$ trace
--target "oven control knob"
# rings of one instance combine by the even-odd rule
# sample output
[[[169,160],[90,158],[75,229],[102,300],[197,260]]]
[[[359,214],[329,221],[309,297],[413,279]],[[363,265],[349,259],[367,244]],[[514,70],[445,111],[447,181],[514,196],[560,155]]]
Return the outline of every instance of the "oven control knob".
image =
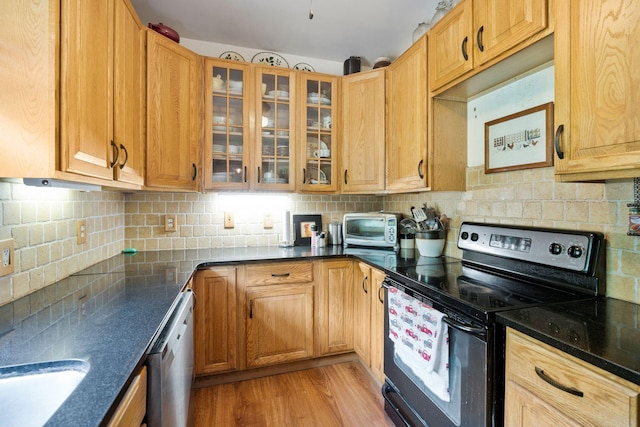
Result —
[[[461,234],[461,239],[463,240],[467,240],[469,236],[469,233],[465,231],[464,230]]]
[[[583,252],[583,248],[579,246],[573,246],[569,247],[567,252],[570,257],[575,258],[579,258],[582,256]]]
[[[560,255],[562,252],[562,245],[558,243],[551,243],[549,247],[549,252],[553,255]]]
[[[479,240],[479,235],[475,232],[471,234],[471,241],[475,242]]]

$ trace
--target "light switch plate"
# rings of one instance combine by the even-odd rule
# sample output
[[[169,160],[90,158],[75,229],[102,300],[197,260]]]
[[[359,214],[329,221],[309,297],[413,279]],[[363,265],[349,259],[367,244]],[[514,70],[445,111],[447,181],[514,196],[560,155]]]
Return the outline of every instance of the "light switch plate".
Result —
[[[14,241],[13,239],[9,239],[0,241],[0,276],[8,275],[14,273],[15,269],[14,266],[15,262]]]
[[[231,212],[224,212],[224,228],[234,228],[234,214]]]

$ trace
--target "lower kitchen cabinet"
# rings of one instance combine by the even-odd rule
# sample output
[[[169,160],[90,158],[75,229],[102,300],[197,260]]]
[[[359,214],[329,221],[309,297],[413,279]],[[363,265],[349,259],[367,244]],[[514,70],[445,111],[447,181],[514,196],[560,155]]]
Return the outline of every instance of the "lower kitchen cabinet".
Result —
[[[638,418],[640,386],[636,385],[519,332],[508,328],[506,342],[505,403],[505,426],[528,426],[551,425],[574,426],[638,426]]]
[[[294,361],[314,357],[314,266],[313,262],[282,262],[278,263],[246,265],[246,287],[244,291],[244,325],[246,329],[246,340],[245,344],[247,368],[251,368]]]
[[[317,356],[339,353],[353,350],[353,333],[354,329],[353,314],[353,261],[346,259],[341,260],[319,261],[320,268],[319,281],[316,288],[316,304],[315,311]]]
[[[364,364],[369,367],[372,372],[380,382],[384,381],[383,365],[384,361],[384,293],[381,287],[384,279],[384,272],[361,262],[355,262],[353,279],[354,295],[354,349]]]
[[[107,426],[110,427],[141,426],[146,413],[147,389],[147,370],[144,365],[139,374],[135,377],[121,401]]]
[[[211,374],[235,370],[238,366],[237,349],[237,266],[227,266],[200,270],[196,273],[195,290],[197,301],[195,308],[195,375]]]

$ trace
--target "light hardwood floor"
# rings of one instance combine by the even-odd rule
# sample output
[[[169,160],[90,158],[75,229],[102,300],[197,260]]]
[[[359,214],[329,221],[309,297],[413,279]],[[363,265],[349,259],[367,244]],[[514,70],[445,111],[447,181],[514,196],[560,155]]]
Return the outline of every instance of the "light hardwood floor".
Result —
[[[230,426],[320,426],[324,427],[337,426],[394,426],[384,411],[384,405],[379,386],[359,362],[348,362],[228,384],[223,384],[195,390],[195,427]]]

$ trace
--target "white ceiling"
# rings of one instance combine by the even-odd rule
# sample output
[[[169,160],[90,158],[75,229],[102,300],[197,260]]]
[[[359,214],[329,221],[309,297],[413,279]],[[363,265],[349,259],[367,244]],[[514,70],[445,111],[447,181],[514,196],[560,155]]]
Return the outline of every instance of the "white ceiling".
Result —
[[[428,21],[434,15],[437,0],[212,0],[130,0],[144,24],[161,22],[173,28],[184,38],[199,40],[340,62],[352,56],[361,56],[363,66],[372,66],[376,57],[387,56],[394,59],[411,45],[413,31],[421,21]],[[315,15],[309,20],[310,7]]]

